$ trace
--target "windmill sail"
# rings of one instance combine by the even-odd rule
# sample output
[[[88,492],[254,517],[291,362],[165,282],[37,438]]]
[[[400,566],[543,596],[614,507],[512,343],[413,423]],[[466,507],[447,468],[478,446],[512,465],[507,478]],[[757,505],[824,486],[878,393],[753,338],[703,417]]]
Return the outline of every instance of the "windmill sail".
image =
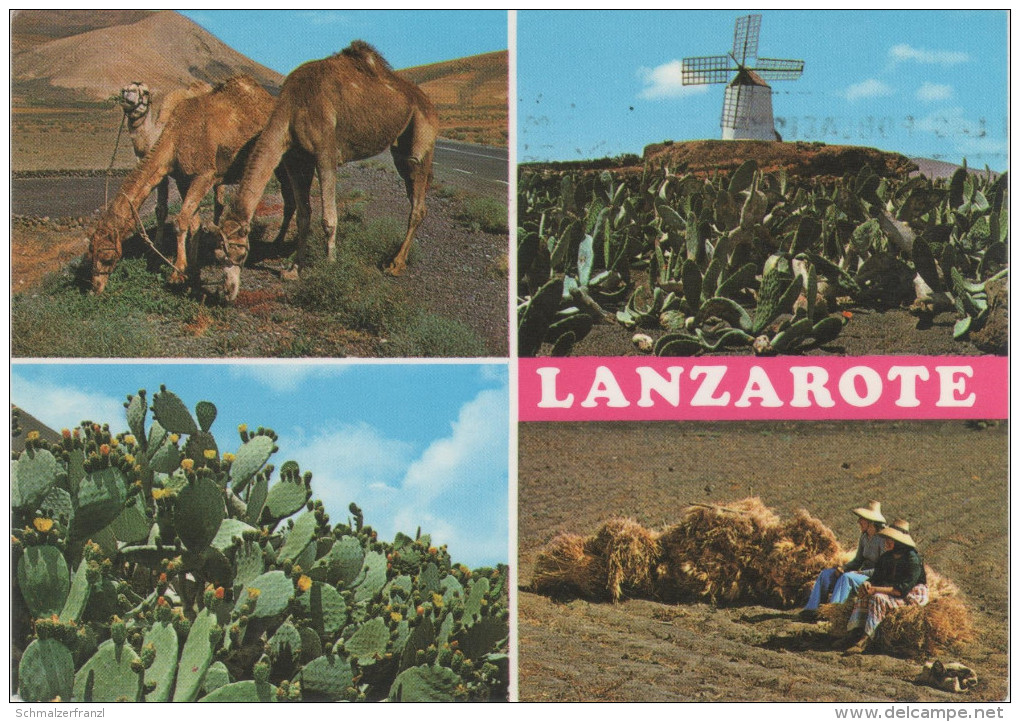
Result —
[[[804,61],[792,59],[758,58],[761,15],[753,14],[738,18],[735,23],[733,46],[730,55],[688,57],[683,59],[681,68],[682,84],[687,85],[727,84],[720,121],[724,139],[750,139],[773,140],[777,138],[772,111],[772,91],[767,81],[784,80],[795,80],[803,74]]]

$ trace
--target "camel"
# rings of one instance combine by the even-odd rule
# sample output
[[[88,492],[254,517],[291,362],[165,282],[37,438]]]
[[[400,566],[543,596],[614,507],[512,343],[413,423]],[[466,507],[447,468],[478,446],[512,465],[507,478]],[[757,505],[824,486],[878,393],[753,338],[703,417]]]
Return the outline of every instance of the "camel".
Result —
[[[337,218],[335,173],[338,164],[375,156],[389,147],[398,172],[403,180],[411,206],[405,239],[386,271],[395,276],[405,271],[407,255],[414,235],[426,215],[425,196],[429,182],[438,122],[436,110],[420,88],[396,75],[378,52],[360,39],[335,55],[299,66],[285,80],[273,114],[258,140],[242,176],[240,187],[217,229],[222,239],[217,255],[225,269],[224,296],[231,301],[240,288],[240,272],[249,252],[250,222],[274,167],[289,153],[298,161],[287,166],[295,171],[291,178],[297,201],[297,260],[287,277],[294,278],[306,264],[306,240],[310,223],[309,193],[313,175],[318,172],[322,198],[322,216],[328,259],[335,262]]]
[[[139,166],[128,175],[113,201],[98,219],[89,239],[88,259],[90,263],[92,287],[96,293],[102,292],[112,271],[122,255],[121,241],[132,232],[138,220],[138,209],[154,187],[168,176],[173,177],[183,197],[182,209],[173,223],[178,243],[171,282],[178,283],[185,281],[185,272],[189,270],[194,286],[198,280],[197,257],[198,205],[208,191],[218,183],[237,183],[258,134],[270,117],[275,101],[251,76],[239,75],[226,81],[207,94],[182,100],[172,112],[160,137]],[[288,173],[278,171],[284,198],[284,219],[279,238],[283,237],[294,211],[294,200]],[[213,219],[219,219],[223,206],[217,201]]]
[[[205,94],[213,90],[212,86],[203,81],[195,80],[185,87],[174,89],[164,97],[158,111],[154,111],[151,93],[147,85],[139,81],[135,81],[123,87],[117,99],[123,110],[134,153],[139,164],[158,139],[172,112],[179,102],[187,98]],[[161,239],[164,226],[168,213],[169,178],[165,178],[157,185],[157,201],[156,212],[158,232],[157,240]],[[216,191],[222,201],[222,186],[217,186]]]

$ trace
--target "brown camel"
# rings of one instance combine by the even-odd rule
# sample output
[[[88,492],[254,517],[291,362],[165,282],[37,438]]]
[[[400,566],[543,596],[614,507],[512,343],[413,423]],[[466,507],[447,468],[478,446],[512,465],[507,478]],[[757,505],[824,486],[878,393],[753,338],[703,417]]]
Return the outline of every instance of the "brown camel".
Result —
[[[158,139],[174,108],[184,99],[205,94],[213,90],[212,86],[203,81],[195,80],[185,87],[174,89],[163,98],[158,110],[154,110],[152,96],[148,87],[145,83],[138,81],[133,82],[123,87],[117,99],[123,110],[134,153],[139,164]],[[161,239],[164,226],[168,213],[169,178],[165,178],[157,185],[157,202],[156,211],[158,233],[157,241]],[[223,186],[217,186],[218,199],[222,202]]]
[[[138,167],[129,174],[113,201],[100,217],[90,235],[88,256],[91,266],[93,291],[101,292],[122,253],[121,242],[136,226],[139,207],[155,186],[168,176],[173,177],[183,197],[182,208],[174,222],[178,245],[171,282],[181,283],[189,269],[193,285],[198,281],[197,255],[198,207],[203,197],[216,183],[237,183],[258,133],[269,119],[275,101],[252,77],[241,75],[225,81],[208,94],[182,100],[171,114],[159,139]],[[278,172],[284,196],[284,221],[280,233],[282,239],[295,208],[288,173]],[[223,206],[216,202],[214,218],[219,218]]]
[[[310,215],[309,193],[313,175],[318,172],[322,198],[322,214],[328,258],[334,261],[337,220],[335,171],[339,164],[374,156],[389,147],[397,170],[404,181],[411,207],[405,239],[386,271],[397,276],[405,270],[407,254],[415,233],[426,215],[425,196],[429,182],[438,121],[435,109],[420,88],[396,75],[374,48],[361,41],[354,41],[349,47],[333,56],[299,66],[285,80],[274,112],[256,144],[243,175],[238,192],[219,225],[221,249],[217,252],[225,268],[224,294],[232,300],[240,288],[240,272],[249,252],[250,222],[274,167],[287,152],[296,161],[287,165],[297,200],[297,262],[291,277],[306,265],[306,244]]]

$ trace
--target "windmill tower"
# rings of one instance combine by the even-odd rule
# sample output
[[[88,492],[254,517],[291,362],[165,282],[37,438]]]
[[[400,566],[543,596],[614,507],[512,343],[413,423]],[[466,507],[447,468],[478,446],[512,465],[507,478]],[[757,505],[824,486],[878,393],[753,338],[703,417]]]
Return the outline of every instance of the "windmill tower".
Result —
[[[761,20],[760,13],[737,18],[735,25],[733,48],[728,55],[684,58],[682,62],[682,85],[726,84],[721,121],[723,140],[777,140],[772,109],[772,89],[765,80],[796,80],[803,72],[804,61],[757,57]]]

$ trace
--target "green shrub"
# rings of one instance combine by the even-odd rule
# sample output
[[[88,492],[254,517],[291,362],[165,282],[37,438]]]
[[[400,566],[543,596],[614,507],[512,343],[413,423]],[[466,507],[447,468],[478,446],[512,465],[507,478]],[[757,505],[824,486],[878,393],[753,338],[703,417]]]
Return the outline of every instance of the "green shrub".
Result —
[[[495,199],[486,197],[479,197],[466,200],[456,217],[474,230],[479,230],[489,233],[498,233],[503,234],[507,232],[508,224],[508,211],[505,203]]]
[[[393,334],[385,348],[386,355],[393,357],[437,357],[458,358],[479,357],[487,355],[486,344],[474,331],[458,321],[427,313],[421,312],[413,317],[406,326]]]

